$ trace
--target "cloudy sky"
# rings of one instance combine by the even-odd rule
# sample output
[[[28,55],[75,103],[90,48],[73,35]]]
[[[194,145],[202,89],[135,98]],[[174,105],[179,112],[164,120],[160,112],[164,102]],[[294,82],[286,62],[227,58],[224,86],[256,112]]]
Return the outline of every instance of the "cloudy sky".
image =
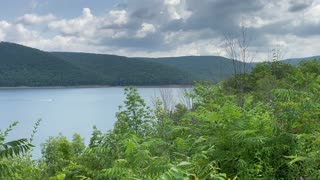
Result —
[[[320,55],[320,0],[0,0],[0,41],[5,41],[18,43],[48,51],[69,51],[114,54],[129,56],[159,57],[166,56],[201,55],[216,55],[227,56],[224,46],[225,34],[236,34],[241,27],[246,27],[250,44],[250,50],[256,61],[266,60],[272,48],[280,49],[283,58],[302,57]]]

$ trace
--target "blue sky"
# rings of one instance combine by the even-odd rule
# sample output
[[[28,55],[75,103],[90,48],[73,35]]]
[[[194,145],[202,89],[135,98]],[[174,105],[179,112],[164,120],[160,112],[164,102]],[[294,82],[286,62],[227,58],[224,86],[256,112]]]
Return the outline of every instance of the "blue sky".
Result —
[[[160,57],[167,56],[202,55],[216,55],[227,56],[225,48],[225,34],[232,34],[236,36],[241,27],[246,27],[250,39],[249,50],[254,61],[268,60],[272,49],[280,50],[282,58],[302,57],[320,55],[320,0],[200,0],[60,0],[1,0],[0,5],[0,41],[7,41],[21,44],[49,51],[68,51],[102,53],[130,56]]]

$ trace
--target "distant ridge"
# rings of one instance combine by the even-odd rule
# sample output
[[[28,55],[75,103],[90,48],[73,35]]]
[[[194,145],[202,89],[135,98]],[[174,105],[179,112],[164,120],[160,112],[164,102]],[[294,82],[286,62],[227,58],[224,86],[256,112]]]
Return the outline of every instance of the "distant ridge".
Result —
[[[37,49],[24,46],[12,43],[4,42],[0,42],[0,87],[33,86],[69,86],[92,85],[111,85],[115,86],[130,85],[175,85],[190,84],[193,78],[187,72],[183,72],[177,69],[172,67],[151,62],[147,62],[140,60],[133,60],[122,56],[102,55],[83,53],[53,53],[41,51]]]
[[[312,57],[297,58],[293,58],[284,60],[284,62],[294,65],[298,65],[301,61],[314,60],[320,60],[320,56],[310,56]]]
[[[47,52],[13,43],[4,42],[0,42],[0,87],[33,86],[79,86],[102,85],[120,86],[135,85],[187,85],[191,84],[195,81],[201,81],[205,80],[215,83],[233,75],[233,61],[227,58],[218,56],[190,56],[176,57],[154,58],[130,58],[122,56],[102,54],[67,52]],[[284,62],[295,65],[302,61],[316,59],[320,60],[320,56],[315,56],[306,58],[295,58],[284,60]],[[253,67],[257,63],[245,63],[248,72]],[[244,65],[241,61],[236,61],[236,65]]]
[[[82,71],[78,68],[69,63],[58,58],[54,56],[49,53],[41,51],[37,49],[24,46],[12,43],[0,42],[0,86],[62,86],[73,85],[86,84],[90,82],[97,83],[97,79],[92,74],[88,74]]]
[[[224,57],[218,56],[184,56],[182,57],[177,57],[155,58],[139,58],[141,59],[152,62],[169,65],[176,68],[180,69],[180,70],[188,72],[193,75],[194,80],[205,80],[214,82],[218,82],[229,77],[233,75],[233,60]],[[246,68],[249,72],[254,65],[254,63],[246,63]],[[237,66],[244,63],[236,61]]]
[[[98,76],[103,78],[108,84],[113,85],[172,85],[187,84],[191,84],[193,79],[191,75],[186,72],[170,66],[153,62],[150,62],[137,59],[120,56],[113,55],[99,54],[81,53],[63,52],[52,52],[51,54],[72,64],[80,69],[90,71],[94,73]]]

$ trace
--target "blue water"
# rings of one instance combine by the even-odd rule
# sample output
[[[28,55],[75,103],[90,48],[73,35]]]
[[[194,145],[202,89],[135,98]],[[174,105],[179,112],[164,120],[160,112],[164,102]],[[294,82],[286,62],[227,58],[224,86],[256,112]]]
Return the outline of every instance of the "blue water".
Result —
[[[8,140],[23,138],[29,138],[32,132],[34,124],[40,117],[42,120],[37,133],[35,135],[33,143],[36,146],[32,153],[35,158],[41,157],[41,151],[40,144],[44,142],[50,136],[55,136],[61,133],[70,139],[74,133],[79,133],[88,142],[91,136],[93,125],[104,132],[111,129],[116,121],[115,114],[118,110],[118,106],[123,104],[124,98],[124,88],[120,87],[109,87],[107,88],[73,88],[51,89],[4,89],[0,90],[0,129],[3,130],[13,122],[18,121],[19,123],[9,135]],[[159,88],[138,88],[138,91],[148,104],[152,106],[152,101],[154,97],[159,95]],[[178,92],[179,88],[170,88],[170,91]]]

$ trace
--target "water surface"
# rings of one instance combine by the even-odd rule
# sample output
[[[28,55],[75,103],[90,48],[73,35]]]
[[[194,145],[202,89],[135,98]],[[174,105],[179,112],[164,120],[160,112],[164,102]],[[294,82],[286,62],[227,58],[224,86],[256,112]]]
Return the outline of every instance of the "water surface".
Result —
[[[3,130],[14,121],[19,121],[19,123],[10,134],[7,140],[22,138],[29,138],[32,132],[34,124],[39,118],[43,119],[41,123],[33,143],[36,147],[33,153],[34,157],[40,157],[40,144],[44,142],[50,136],[55,136],[61,133],[70,139],[74,133],[80,133],[87,143],[91,136],[93,126],[95,125],[104,132],[111,129],[116,119],[115,114],[118,110],[118,106],[123,104],[124,98],[124,87],[109,87],[105,88],[79,88],[35,89],[0,89],[0,128]],[[159,95],[159,88],[155,87],[150,88],[146,87],[142,87],[137,90],[150,106],[154,97]],[[179,88],[167,88],[176,94],[179,93]]]

